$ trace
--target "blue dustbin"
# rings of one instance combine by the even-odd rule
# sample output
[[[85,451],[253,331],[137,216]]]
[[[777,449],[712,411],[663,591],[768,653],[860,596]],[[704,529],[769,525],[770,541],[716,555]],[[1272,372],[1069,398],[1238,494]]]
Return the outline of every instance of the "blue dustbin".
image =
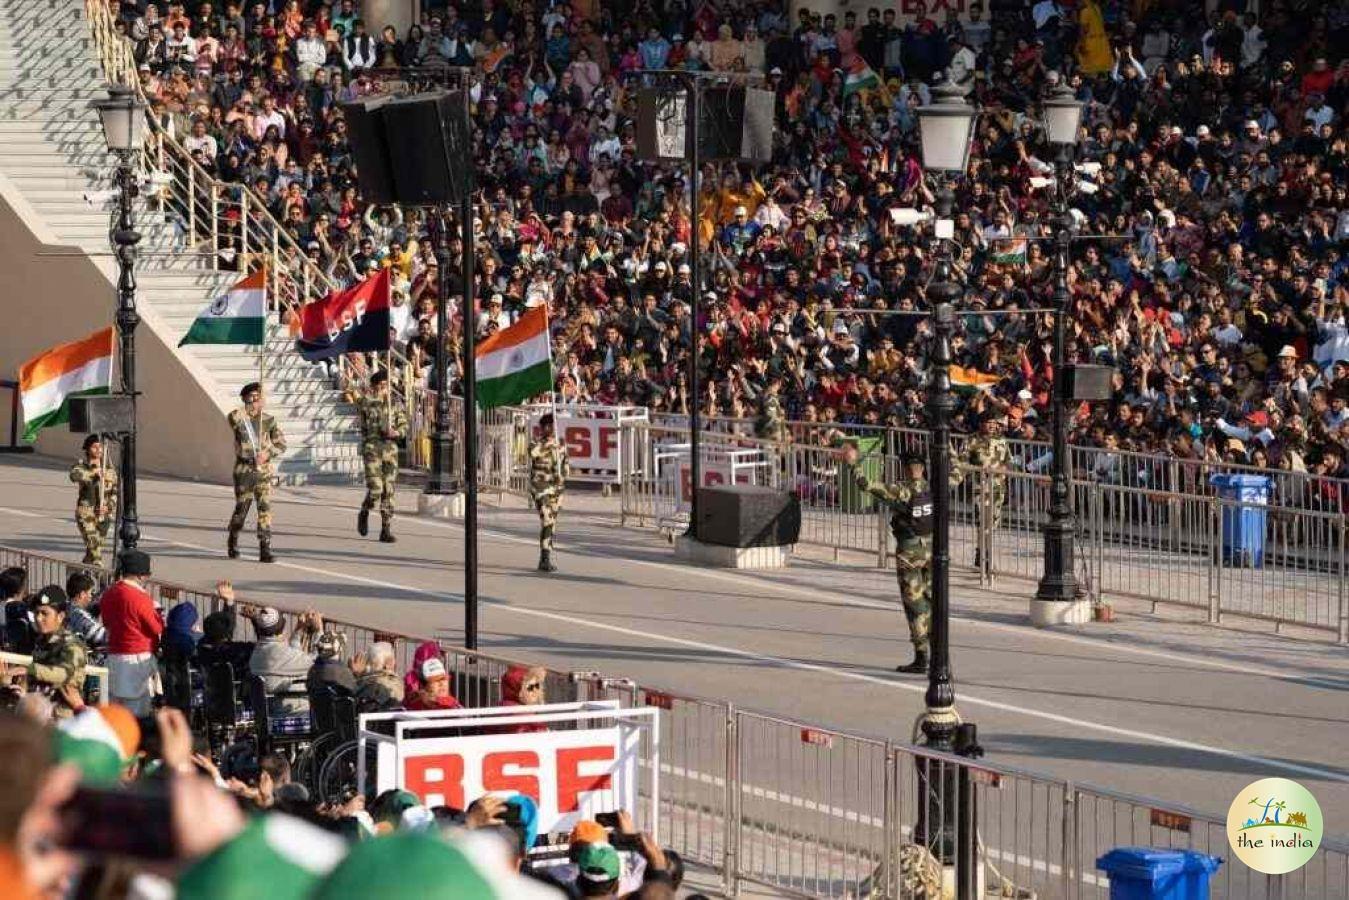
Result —
[[[1142,847],[1115,848],[1097,860],[1096,865],[1108,875],[1110,883],[1110,900],[1209,900],[1209,879],[1223,861],[1217,857],[1191,850],[1177,850]]]
[[[1273,484],[1268,476],[1245,474],[1217,474],[1210,477],[1210,483],[1215,487],[1220,498],[1233,502],[1223,504],[1221,512],[1222,547],[1223,561],[1229,565],[1262,568],[1267,516],[1267,506]]]

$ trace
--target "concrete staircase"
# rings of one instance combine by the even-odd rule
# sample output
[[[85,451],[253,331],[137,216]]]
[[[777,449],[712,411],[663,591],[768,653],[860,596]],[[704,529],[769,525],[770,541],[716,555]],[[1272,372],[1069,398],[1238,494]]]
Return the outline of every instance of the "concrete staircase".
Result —
[[[80,0],[0,0],[0,172],[4,173],[62,243],[105,261],[104,271],[114,272],[109,238],[115,203],[86,201],[85,193],[107,190],[116,159],[107,151],[97,113],[88,106],[90,100],[105,95],[105,80]],[[354,412],[333,386],[323,367],[309,365],[288,349],[290,341],[283,326],[271,327],[265,384],[268,407],[286,433],[290,448],[277,467],[283,483],[350,483],[360,476],[359,437]],[[198,312],[242,276],[237,272],[217,271],[211,249],[187,247],[185,226],[169,206],[154,198],[137,200],[136,226],[142,235],[136,272],[144,321],[168,346],[175,346]],[[259,377],[262,347],[192,347],[178,350],[198,363],[185,369],[217,403],[221,416],[237,405],[240,386]],[[114,284],[109,283],[108,318],[112,323]]]

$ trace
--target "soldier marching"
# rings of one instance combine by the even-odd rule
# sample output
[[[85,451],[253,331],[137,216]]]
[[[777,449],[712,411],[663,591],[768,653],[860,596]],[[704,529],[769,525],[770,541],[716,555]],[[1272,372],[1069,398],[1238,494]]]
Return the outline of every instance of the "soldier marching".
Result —
[[[999,527],[1007,490],[1007,471],[1011,462],[1010,446],[1001,433],[1001,419],[993,414],[988,414],[981,420],[979,433],[969,441],[962,459],[957,460],[951,480],[952,485],[959,484],[972,469],[991,469],[987,476],[976,479],[975,498],[982,533],[990,534]],[[978,568],[982,563],[982,555],[977,543],[973,565]]]
[[[860,470],[855,475],[856,486],[892,509],[890,525],[897,542],[895,558],[898,585],[915,657],[910,663],[897,667],[896,671],[904,673],[927,673],[929,661],[929,641],[931,621],[930,593],[932,574],[933,503],[931,489],[925,477],[924,461],[920,455],[912,454],[904,458],[904,481],[889,485],[872,481]],[[849,445],[843,452],[844,461],[855,464],[858,457],[857,447]]]
[[[366,494],[358,514],[357,531],[362,537],[368,534],[370,512],[378,505],[381,517],[380,542],[391,543],[396,541],[392,532],[395,487],[398,471],[398,441],[407,437],[408,421],[405,409],[392,403],[387,372],[379,371],[370,376],[370,392],[358,397],[349,392],[348,400],[356,405],[362,436],[361,450],[366,486]]]
[[[253,502],[257,502],[257,529],[260,562],[271,563],[275,559],[271,545],[272,516],[270,503],[274,476],[274,461],[286,448],[285,437],[274,417],[264,413],[261,386],[257,381],[244,386],[240,393],[243,407],[230,412],[227,418],[233,435],[235,455],[233,474],[235,504],[228,526],[227,554],[232,560],[239,557],[238,538]]]
[[[86,548],[83,563],[101,566],[103,545],[114,521],[118,494],[117,474],[106,465],[103,445],[100,435],[90,434],[83,442],[84,458],[73,465],[69,472],[69,479],[77,485],[77,502],[75,516],[77,527]]]
[[[553,536],[569,470],[565,448],[554,432],[554,415],[546,412],[539,421],[540,436],[531,443],[529,450],[530,470],[530,495],[540,518],[540,556],[538,571],[551,573],[557,570],[552,561]]]

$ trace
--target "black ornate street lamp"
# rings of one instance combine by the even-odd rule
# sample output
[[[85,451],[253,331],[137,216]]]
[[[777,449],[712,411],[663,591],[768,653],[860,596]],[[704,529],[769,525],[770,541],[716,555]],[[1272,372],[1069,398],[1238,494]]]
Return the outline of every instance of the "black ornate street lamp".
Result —
[[[1054,251],[1053,333],[1052,362],[1053,376],[1051,406],[1052,420],[1052,457],[1050,507],[1044,527],[1044,569],[1036,594],[1036,600],[1074,602],[1078,591],[1074,563],[1076,524],[1073,511],[1070,482],[1068,440],[1069,399],[1066,393],[1066,322],[1069,297],[1067,277],[1072,226],[1068,205],[1069,192],[1074,178],[1073,154],[1083,113],[1083,104],[1076,100],[1071,89],[1061,82],[1044,102],[1044,125],[1049,142],[1056,148]]]
[[[121,521],[118,535],[123,550],[136,549],[140,537],[137,509],[136,417],[135,412],[135,331],[140,321],[136,306],[136,282],[134,274],[136,251],[141,236],[134,228],[133,205],[138,189],[133,156],[143,147],[146,124],[143,105],[131,89],[123,85],[114,85],[108,88],[108,97],[90,103],[100,114],[108,147],[117,157],[116,182],[119,190],[118,221],[112,235],[119,271],[117,291],[118,303],[115,317],[119,339],[120,367],[120,392],[129,400],[131,412],[130,430],[122,436],[120,475],[122,488]]]
[[[931,599],[931,658],[921,727],[927,748],[943,753],[979,754],[972,725],[963,725],[955,709],[955,696],[950,657],[950,553],[951,465],[950,428],[955,402],[950,379],[951,345],[955,327],[955,305],[963,290],[952,277],[951,241],[954,236],[953,213],[955,198],[951,187],[944,180],[937,191],[933,246],[934,271],[927,289],[934,334],[930,357],[927,404],[931,423],[929,475],[932,488],[934,521]],[[928,849],[943,865],[955,864],[958,895],[963,898],[974,895],[974,808],[969,779],[964,768],[943,760],[924,757],[918,761],[919,818],[913,839]],[[966,172],[977,113],[954,85],[946,83],[934,89],[933,103],[918,110],[923,168],[945,179]]]

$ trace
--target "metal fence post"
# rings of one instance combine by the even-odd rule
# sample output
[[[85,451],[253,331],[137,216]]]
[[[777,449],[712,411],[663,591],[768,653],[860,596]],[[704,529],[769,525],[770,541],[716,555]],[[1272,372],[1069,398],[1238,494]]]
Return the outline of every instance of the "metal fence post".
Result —
[[[740,748],[738,722],[734,704],[727,703],[726,708],[725,734],[726,752],[724,786],[723,829],[723,886],[726,897],[738,897],[738,871],[741,833],[738,807],[740,796]]]
[[[1349,643],[1349,596],[1346,592],[1346,577],[1349,573],[1346,569],[1346,550],[1347,522],[1345,514],[1341,513],[1339,523],[1337,596],[1338,604],[1338,642],[1342,644]]]
[[[1064,791],[1062,815],[1062,848],[1063,856],[1061,868],[1062,882],[1062,896],[1067,900],[1071,900],[1076,894],[1078,855],[1077,837],[1078,833],[1076,791],[1071,782],[1064,784]]]
[[[885,508],[883,504],[877,503],[876,507],[877,547],[877,567],[883,569],[887,568],[889,559],[889,536],[888,519],[885,513]]]
[[[896,855],[898,851],[900,833],[897,818],[896,790],[897,752],[892,742],[887,741],[885,747],[885,764],[883,776],[883,842],[880,867],[878,871],[881,884],[879,892],[873,882],[872,896],[893,897],[898,893],[895,874],[898,870]]]
[[[1205,546],[1208,558],[1208,622],[1214,624],[1221,622],[1221,584],[1222,550],[1221,501],[1215,497],[1210,499],[1208,506],[1207,531]]]

